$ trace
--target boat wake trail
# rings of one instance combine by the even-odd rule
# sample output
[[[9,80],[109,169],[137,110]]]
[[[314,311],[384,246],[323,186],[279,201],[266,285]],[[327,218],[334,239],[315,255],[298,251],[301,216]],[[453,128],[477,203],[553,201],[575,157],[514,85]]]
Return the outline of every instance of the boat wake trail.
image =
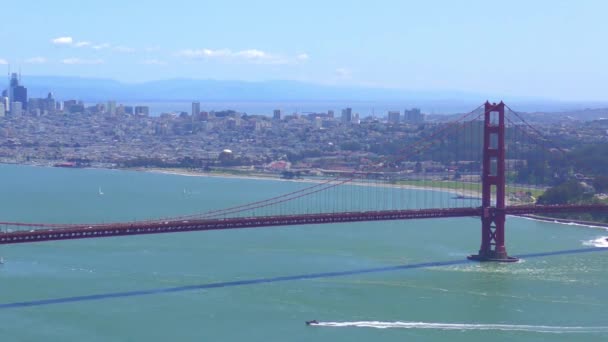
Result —
[[[600,247],[608,247],[608,237],[604,236],[593,240],[585,241],[584,240],[583,245],[589,246]]]
[[[473,324],[451,323],[410,322],[403,322],[399,321],[393,322],[371,321],[356,321],[352,322],[318,322],[314,326],[325,327],[358,327],[382,329],[394,328],[409,329],[424,329],[447,330],[456,330],[460,331],[469,330],[490,330],[513,331],[517,331],[541,333],[608,333],[608,326],[604,327],[600,326],[590,327],[562,326],[523,325],[499,324]]]

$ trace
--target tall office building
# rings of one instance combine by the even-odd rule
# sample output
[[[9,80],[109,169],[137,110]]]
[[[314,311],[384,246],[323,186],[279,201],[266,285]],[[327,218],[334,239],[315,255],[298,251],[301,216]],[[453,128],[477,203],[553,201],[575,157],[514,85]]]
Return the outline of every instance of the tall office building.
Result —
[[[24,86],[20,85],[20,76],[16,73],[12,73],[9,83],[8,94],[7,92],[9,104],[12,106],[12,103],[17,102],[21,103],[22,109],[27,109],[27,104],[28,100],[27,95],[27,90]]]
[[[407,110],[407,108],[404,112],[404,116],[403,120],[408,123],[420,123],[424,122],[424,114],[422,114],[420,109],[418,108],[412,108],[411,110]]]
[[[19,84],[18,74],[16,73],[12,73],[9,82],[8,93],[9,103],[10,103],[14,102],[14,88],[16,88]]]
[[[353,121],[352,110],[353,109],[349,107],[344,109],[343,108],[341,115],[341,121],[344,122],[349,123]]]
[[[400,112],[398,111],[389,111],[388,114],[388,122],[392,124],[398,124],[400,120]]]
[[[107,108],[107,113],[111,116],[115,116],[116,114],[116,101],[108,101]]]
[[[275,109],[273,112],[273,119],[276,120],[281,120],[282,118],[282,111],[279,109]]]
[[[0,103],[0,117],[4,117],[6,113],[4,103]]]
[[[192,119],[198,119],[200,115],[201,110],[200,109],[200,102],[192,102],[192,109],[191,116],[192,114]]]

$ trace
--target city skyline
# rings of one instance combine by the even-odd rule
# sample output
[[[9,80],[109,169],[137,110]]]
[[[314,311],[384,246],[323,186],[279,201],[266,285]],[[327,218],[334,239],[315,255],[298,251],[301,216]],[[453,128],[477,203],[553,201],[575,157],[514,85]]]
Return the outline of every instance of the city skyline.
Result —
[[[436,1],[422,4],[387,1],[371,6],[358,2],[307,3],[286,5],[279,1],[205,3],[181,1],[151,6],[113,1],[93,1],[82,7],[74,7],[65,0],[59,0],[49,4],[12,2],[3,6],[7,13],[28,13],[28,25],[21,24],[19,14],[4,17],[0,38],[8,48],[0,51],[0,63],[16,72],[20,66],[33,75],[51,75],[107,78],[130,82],[180,78],[258,81],[271,80],[295,80],[322,84],[355,85],[417,90],[452,90],[580,101],[603,101],[606,89],[604,80],[608,75],[605,48],[598,44],[608,33],[602,14],[608,5],[599,1],[572,3],[564,1],[511,2],[507,5],[470,1],[465,4]],[[168,22],[164,18],[182,18],[178,21]]]

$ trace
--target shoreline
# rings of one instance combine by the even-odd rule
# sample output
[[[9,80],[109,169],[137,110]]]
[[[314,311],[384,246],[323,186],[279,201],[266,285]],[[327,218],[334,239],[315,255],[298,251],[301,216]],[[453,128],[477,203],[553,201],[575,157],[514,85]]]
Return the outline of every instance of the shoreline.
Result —
[[[144,172],[162,174],[183,176],[190,177],[210,177],[230,179],[261,180],[273,181],[307,183],[316,184],[324,183],[338,177],[333,177],[325,179],[299,178],[300,179],[287,179],[270,175],[266,176],[260,174],[246,175],[248,174],[238,175],[227,173],[214,173],[175,169],[143,168],[118,168],[122,170]],[[476,191],[463,191],[455,189],[446,189],[435,187],[419,186],[411,185],[383,183],[385,184],[368,183],[356,181],[350,181],[349,185],[361,186],[380,187],[410,190],[435,191],[448,193],[468,197],[480,197],[474,199],[481,200],[481,193]],[[349,178],[343,177],[334,181],[341,182]]]
[[[556,224],[571,225],[575,225],[587,227],[592,228],[598,228],[608,230],[608,223],[598,222],[579,220],[568,219],[556,218],[545,216],[530,214],[526,214],[522,215],[514,215],[515,217],[519,217],[532,220],[552,223]]]

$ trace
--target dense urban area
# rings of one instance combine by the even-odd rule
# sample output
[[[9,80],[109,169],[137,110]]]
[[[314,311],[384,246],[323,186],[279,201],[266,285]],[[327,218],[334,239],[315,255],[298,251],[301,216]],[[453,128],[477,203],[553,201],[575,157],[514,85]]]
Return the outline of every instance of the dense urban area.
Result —
[[[28,98],[26,88],[20,84],[19,75],[13,74],[8,89],[3,92],[0,104],[0,161],[6,163],[25,163],[68,167],[183,168],[205,172],[251,172],[271,174],[284,177],[341,172],[373,171],[384,177],[397,177],[401,179],[414,179],[422,173],[439,181],[474,180],[480,166],[474,151],[480,151],[480,142],[463,142],[466,138],[456,132],[443,137],[436,147],[413,153],[402,148],[446,128],[454,116],[425,116],[418,108],[390,111],[380,116],[361,117],[350,108],[344,108],[336,115],[332,109],[322,113],[283,113],[279,108],[272,113],[252,115],[231,110],[205,111],[200,102],[193,102],[191,112],[174,112],[151,116],[148,106],[124,106],[113,101],[90,105],[77,100],[57,101],[50,92],[46,98]],[[574,115],[530,113],[525,115],[551,144],[543,147],[562,152],[545,154],[539,161],[539,155],[526,146],[512,145],[511,150],[520,149],[519,160],[510,160],[515,170],[509,176],[518,184],[531,184],[546,189],[553,186],[537,201],[551,203],[587,200],[605,200],[608,184],[604,171],[608,165],[608,111],[600,111],[582,121]]]

